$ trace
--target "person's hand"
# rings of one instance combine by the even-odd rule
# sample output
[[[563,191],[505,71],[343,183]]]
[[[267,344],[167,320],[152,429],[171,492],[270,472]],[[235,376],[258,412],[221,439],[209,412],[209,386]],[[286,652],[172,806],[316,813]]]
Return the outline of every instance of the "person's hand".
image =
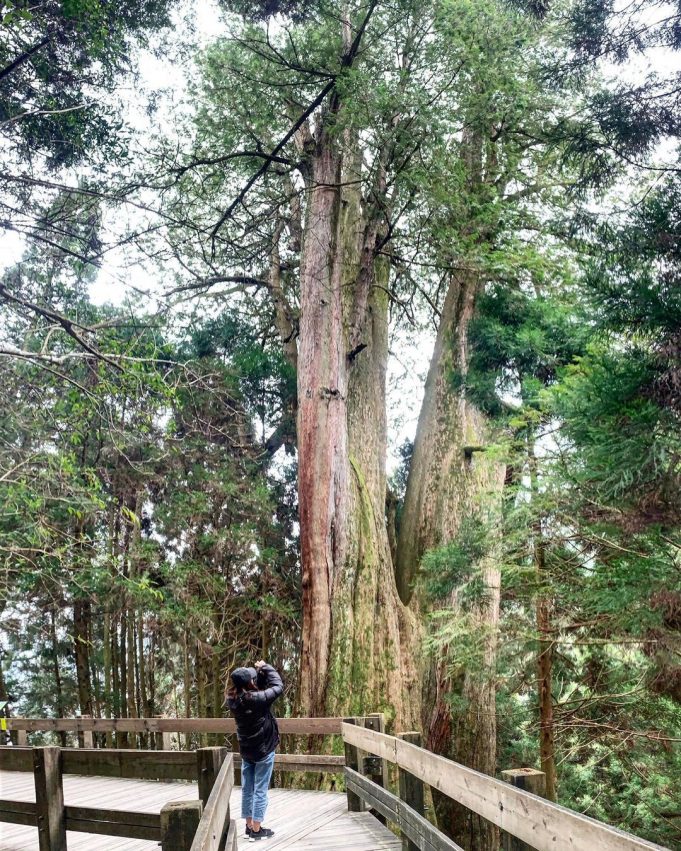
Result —
[[[259,660],[254,663],[254,666],[256,670],[258,670],[262,667],[267,664],[264,660]]]

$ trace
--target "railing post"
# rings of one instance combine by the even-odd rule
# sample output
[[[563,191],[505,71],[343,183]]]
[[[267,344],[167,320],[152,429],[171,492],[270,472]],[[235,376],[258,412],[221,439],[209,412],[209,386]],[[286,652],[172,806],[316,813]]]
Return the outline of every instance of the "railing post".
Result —
[[[154,748],[157,750],[171,750],[172,739],[170,732],[157,732],[153,734],[154,736]],[[154,716],[154,718],[158,720],[162,720],[166,717],[162,715]],[[179,732],[178,735],[178,750],[180,749],[179,742]]]
[[[388,788],[388,772],[387,761],[376,756],[371,755],[364,757],[362,769],[362,773],[378,785],[384,788]],[[364,726],[368,729],[381,733],[385,733],[385,717],[383,713],[372,713],[364,719]],[[388,824],[386,818],[380,814],[372,811],[376,818],[384,824]]]
[[[360,771],[359,758],[359,752],[357,747],[344,741],[345,763],[346,766],[358,772]],[[348,790],[347,793],[347,804],[349,812],[363,812],[363,804],[361,798],[354,793]],[[350,724],[357,725],[358,719],[352,717],[343,719],[345,723]]]
[[[197,766],[199,797],[205,807],[222,765],[226,758],[228,753],[227,748],[223,747],[208,747],[197,750]]]
[[[78,733],[79,747],[88,748],[94,748],[93,731],[84,729]],[[81,715],[81,720],[86,721],[91,720],[93,716],[87,715]]]
[[[21,747],[28,747],[27,731],[23,729],[17,729],[15,734],[16,740],[16,746]],[[15,721],[22,720],[15,717]]]
[[[529,768],[502,770],[501,775],[503,780],[520,789],[544,797],[545,793],[545,783],[546,777],[544,772]],[[503,851],[533,851],[533,847],[509,833],[502,833],[502,843]]]
[[[199,800],[171,802],[164,805],[160,812],[161,824],[161,845],[162,851],[190,851],[203,811],[203,803]]]
[[[423,781],[398,766],[399,790],[399,797],[410,807],[423,816],[425,815],[424,796],[424,785]],[[397,738],[420,747],[422,742],[421,732],[412,731],[398,734]],[[417,845],[403,834],[402,839],[402,851],[420,851]]]
[[[61,760],[61,749],[57,747],[33,748],[34,777],[36,794],[36,810],[39,840],[39,851],[67,851]]]

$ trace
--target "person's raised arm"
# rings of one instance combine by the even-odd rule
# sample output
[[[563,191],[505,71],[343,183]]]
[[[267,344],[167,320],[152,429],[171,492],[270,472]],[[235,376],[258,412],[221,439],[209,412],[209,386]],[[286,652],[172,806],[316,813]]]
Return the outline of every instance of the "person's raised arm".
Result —
[[[258,691],[246,692],[247,699],[254,702],[271,704],[275,700],[283,693],[283,682],[281,677],[277,671],[270,665],[262,661],[258,661],[255,665],[258,672],[257,679]]]

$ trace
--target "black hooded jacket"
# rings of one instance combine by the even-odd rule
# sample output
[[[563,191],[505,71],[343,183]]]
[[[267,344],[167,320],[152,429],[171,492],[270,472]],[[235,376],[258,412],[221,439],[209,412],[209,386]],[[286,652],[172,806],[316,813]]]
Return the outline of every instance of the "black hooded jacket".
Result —
[[[272,666],[264,664],[258,672],[256,682],[259,690],[253,691],[245,690],[239,691],[235,697],[229,697],[227,703],[236,721],[240,755],[251,762],[258,762],[274,751],[280,740],[278,726],[270,708],[272,703],[283,693],[283,683],[279,674]]]

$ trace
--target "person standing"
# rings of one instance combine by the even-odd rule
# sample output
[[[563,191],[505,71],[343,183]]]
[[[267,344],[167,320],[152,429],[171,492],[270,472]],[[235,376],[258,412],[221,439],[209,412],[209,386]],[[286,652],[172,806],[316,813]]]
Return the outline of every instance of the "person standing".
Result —
[[[278,672],[270,665],[260,659],[253,667],[239,667],[230,674],[231,684],[226,691],[226,702],[236,721],[239,748],[242,759],[242,818],[246,818],[246,834],[251,842],[274,836],[274,831],[262,826],[268,802],[268,789],[273,769],[276,748],[280,740],[277,722],[271,711],[271,704],[283,693],[283,681]]]

